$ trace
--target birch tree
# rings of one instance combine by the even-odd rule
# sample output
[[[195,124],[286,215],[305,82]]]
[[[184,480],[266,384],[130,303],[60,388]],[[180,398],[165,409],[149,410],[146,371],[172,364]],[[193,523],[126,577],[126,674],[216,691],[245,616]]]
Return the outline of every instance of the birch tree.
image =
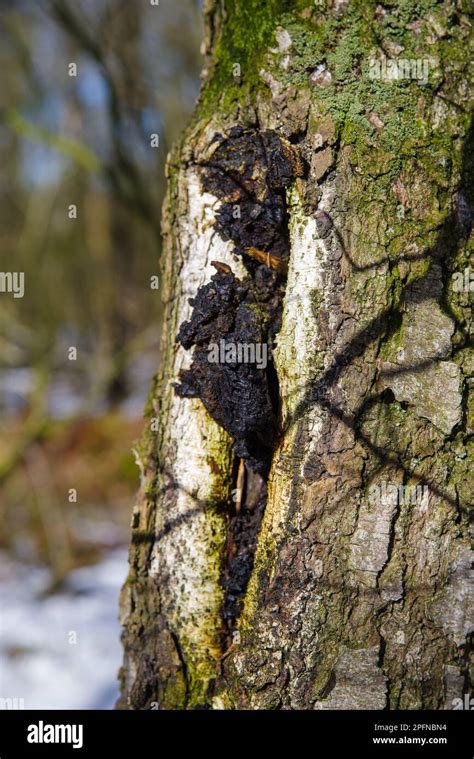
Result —
[[[203,83],[194,118],[167,160],[168,188],[162,222],[164,241],[162,292],[165,309],[161,368],[150,392],[145,433],[136,453],[143,478],[133,515],[129,574],[121,598],[124,658],[120,707],[132,709],[451,709],[468,688],[472,598],[469,594],[468,504],[472,486],[472,431],[470,305],[474,284],[470,266],[472,144],[469,129],[468,47],[471,29],[466,3],[430,0],[412,2],[207,0],[204,4],[205,26]],[[267,367],[206,364],[205,351],[238,332],[268,346]]]

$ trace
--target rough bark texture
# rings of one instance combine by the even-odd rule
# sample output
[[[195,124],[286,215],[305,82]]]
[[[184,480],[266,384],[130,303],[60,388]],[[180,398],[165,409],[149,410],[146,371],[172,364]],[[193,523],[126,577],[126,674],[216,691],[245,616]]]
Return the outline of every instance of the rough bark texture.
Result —
[[[466,3],[429,0],[385,3],[336,0],[321,5],[286,0],[224,0],[206,3],[206,72],[195,119],[168,161],[168,194],[163,218],[165,315],[162,371],[149,397],[149,423],[138,454],[144,477],[134,514],[129,576],[121,598],[125,658],[122,673],[122,708],[448,709],[469,687],[469,634],[473,627],[469,579],[468,505],[472,487],[472,402],[468,395],[473,352],[469,349],[471,292],[452,285],[469,264],[473,154],[469,125],[468,42],[471,28]],[[304,167],[284,191],[284,221],[278,234],[288,237],[290,254],[284,284],[283,315],[273,355],[279,400],[279,432],[267,483],[247,471],[247,495],[237,515],[233,497],[238,467],[231,437],[209,416],[199,398],[178,397],[172,384],[193,358],[175,339],[180,327],[193,313],[188,301],[216,273],[210,261],[226,263],[237,277],[245,278],[250,266],[237,241],[222,232],[223,193],[211,192],[202,177],[219,144],[236,126],[253,133],[273,132],[296,149]],[[388,81],[371,76],[371,58],[428,62],[428,76]],[[256,161],[253,181],[245,190],[254,204],[264,203],[258,183],[263,167]],[[237,591],[225,580],[242,570]],[[234,616],[225,613],[231,593]]]

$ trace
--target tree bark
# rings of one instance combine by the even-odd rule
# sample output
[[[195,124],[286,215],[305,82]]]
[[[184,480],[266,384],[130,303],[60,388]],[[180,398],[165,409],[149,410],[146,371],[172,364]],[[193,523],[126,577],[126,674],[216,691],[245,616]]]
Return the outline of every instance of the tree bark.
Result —
[[[450,709],[469,687],[469,633],[472,628],[472,597],[469,591],[468,503],[472,485],[472,405],[468,394],[471,369],[469,263],[472,191],[467,180],[473,164],[466,46],[471,25],[463,2],[377,3],[358,0],[316,4],[280,1],[224,0],[205,3],[205,73],[195,118],[168,160],[168,192],[163,214],[163,294],[165,305],[161,372],[149,396],[147,429],[137,454],[143,482],[133,516],[129,576],[120,599],[125,653],[120,708],[315,709]],[[268,476],[238,464],[231,435],[215,422],[199,398],[180,397],[173,385],[193,358],[175,339],[181,325],[193,316],[190,301],[210,280],[217,259],[242,280],[252,268],[237,241],[222,233],[227,164],[221,162],[222,184],[206,181],[206,170],[218,162],[222,144],[237,145],[235,127],[248,139],[278,139],[283,152],[301,162],[284,189],[276,188],[285,213],[276,233],[288,240],[289,258],[284,284],[283,313],[273,352],[279,428]],[[257,206],[268,189],[272,158],[264,165],[257,159],[243,194]],[[246,470],[246,494],[238,511],[233,493]]]

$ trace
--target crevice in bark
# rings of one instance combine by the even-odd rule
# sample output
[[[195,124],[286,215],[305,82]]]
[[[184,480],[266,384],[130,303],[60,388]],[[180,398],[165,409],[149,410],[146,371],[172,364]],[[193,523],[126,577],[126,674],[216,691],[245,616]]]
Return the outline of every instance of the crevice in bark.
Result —
[[[460,670],[463,677],[463,696],[468,693],[471,698],[473,696],[473,692],[471,672],[472,662],[472,654],[474,650],[474,634],[472,633],[466,636],[464,644],[460,646]]]
[[[181,648],[179,637],[174,632],[170,630],[170,635],[175,647],[177,656],[181,667],[185,691],[184,696],[184,706],[186,706],[188,702],[189,696],[189,683],[188,668],[186,663],[186,659]]]
[[[267,484],[266,479],[246,468],[246,482],[244,490],[241,495],[242,501],[238,510],[234,507],[229,516],[226,550],[223,566],[222,579],[224,590],[223,615],[224,628],[223,633],[223,647],[226,651],[233,642],[233,636],[240,613],[247,586],[253,567],[254,559],[261,523],[267,500]]]
[[[380,643],[378,660],[377,664],[380,670],[384,671],[384,661],[387,645],[387,643],[383,635],[380,632]],[[385,705],[384,710],[389,710],[390,698],[390,680],[386,675],[386,701]]]
[[[183,397],[199,397],[214,420],[232,436],[237,462],[234,474],[234,501],[229,510],[227,540],[222,572],[223,594],[223,649],[227,648],[231,643],[252,569],[261,522],[267,498],[267,480],[272,457],[279,435],[278,425],[280,400],[278,378],[273,359],[275,339],[280,328],[289,248],[288,212],[285,191],[295,178],[303,174],[303,164],[297,149],[273,131],[263,131],[236,126],[226,135],[216,134],[207,150],[208,157],[198,163],[203,191],[217,197],[220,203],[216,216],[216,229],[224,241],[232,240],[235,255],[241,257],[249,275],[240,281],[229,265],[218,261],[213,262],[217,272],[208,284],[201,287],[190,303],[193,307],[191,319],[180,327],[177,339],[186,350],[194,346],[191,368],[182,372],[175,390]]]

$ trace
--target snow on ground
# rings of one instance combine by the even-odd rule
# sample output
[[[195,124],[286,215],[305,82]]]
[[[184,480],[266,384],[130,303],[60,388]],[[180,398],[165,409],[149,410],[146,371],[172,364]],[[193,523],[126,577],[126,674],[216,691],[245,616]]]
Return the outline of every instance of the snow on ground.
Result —
[[[48,571],[18,565],[11,562],[4,553],[0,555],[0,699],[23,699],[24,709],[111,709],[118,695],[117,673],[121,663],[120,628],[117,617],[119,593],[127,572],[127,558],[126,549],[112,551],[97,565],[76,570],[70,574],[63,591],[50,595],[41,595],[48,588],[49,578]]]

